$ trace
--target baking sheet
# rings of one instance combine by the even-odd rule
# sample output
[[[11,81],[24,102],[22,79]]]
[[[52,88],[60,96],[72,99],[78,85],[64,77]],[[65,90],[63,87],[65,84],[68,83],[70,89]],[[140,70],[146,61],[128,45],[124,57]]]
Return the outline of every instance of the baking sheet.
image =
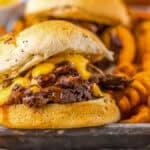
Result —
[[[15,149],[37,149],[35,150],[42,149],[101,149],[99,148],[107,149],[111,148],[112,149],[123,149],[128,148],[144,150],[146,149],[150,150],[150,124],[110,124],[112,125],[108,125],[101,127],[84,128],[78,129],[62,129],[56,130],[52,129],[46,130],[27,130],[9,129],[2,127],[0,127],[0,148]]]

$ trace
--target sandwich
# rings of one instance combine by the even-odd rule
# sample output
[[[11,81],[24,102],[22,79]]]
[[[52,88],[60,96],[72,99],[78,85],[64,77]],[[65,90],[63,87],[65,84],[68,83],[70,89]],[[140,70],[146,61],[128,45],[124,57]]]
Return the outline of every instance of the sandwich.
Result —
[[[120,112],[114,100],[110,94],[112,90],[123,88],[129,84],[129,81],[121,77],[109,74],[106,74],[94,66],[94,62],[101,60],[103,58],[112,59],[113,55],[93,33],[85,29],[68,22],[59,20],[53,20],[40,23],[28,28],[16,35],[9,35],[5,36],[0,39],[0,117],[0,125],[12,128],[35,129],[60,128],[76,128],[94,126],[98,126],[111,123],[116,122],[120,119]]]
[[[69,21],[75,24],[83,27],[88,29],[97,34],[101,32],[105,27],[114,25],[119,24],[123,24],[127,26],[130,24],[130,19],[128,11],[125,4],[124,4],[122,0],[60,0],[29,0],[25,9],[24,17],[21,18],[20,21],[17,21],[14,27],[14,31],[18,31],[18,28],[24,28],[43,21],[55,19],[60,19]]]

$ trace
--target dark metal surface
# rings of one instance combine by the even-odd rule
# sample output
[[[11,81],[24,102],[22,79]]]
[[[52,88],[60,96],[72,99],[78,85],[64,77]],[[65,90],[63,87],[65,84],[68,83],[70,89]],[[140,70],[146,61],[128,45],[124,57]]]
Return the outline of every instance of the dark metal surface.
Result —
[[[78,129],[54,130],[27,130],[9,129],[1,127],[0,128],[0,148],[17,149],[34,149],[38,150],[39,149],[90,149],[111,148],[127,148],[146,149],[150,149],[150,124],[111,124],[113,125],[108,125],[103,127],[85,128]]]

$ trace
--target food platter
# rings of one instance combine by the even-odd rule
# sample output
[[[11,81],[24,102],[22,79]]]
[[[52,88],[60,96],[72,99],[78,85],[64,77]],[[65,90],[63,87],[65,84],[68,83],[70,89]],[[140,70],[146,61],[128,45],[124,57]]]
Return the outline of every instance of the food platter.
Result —
[[[83,128],[79,129],[70,129],[62,130],[64,129],[54,130],[27,130],[9,129],[1,127],[0,128],[0,148],[17,149],[71,149],[100,149],[98,148],[110,149],[108,148],[115,149],[117,148],[120,149],[130,148],[135,149],[149,149],[150,147],[150,125],[148,124],[112,124],[102,127]]]

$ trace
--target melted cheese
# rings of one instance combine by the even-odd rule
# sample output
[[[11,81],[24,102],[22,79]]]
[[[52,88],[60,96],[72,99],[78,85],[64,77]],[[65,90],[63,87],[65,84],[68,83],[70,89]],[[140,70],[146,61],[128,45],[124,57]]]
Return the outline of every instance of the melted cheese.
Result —
[[[84,80],[88,80],[90,78],[91,74],[88,70],[87,72],[87,68],[88,60],[83,57],[84,56],[78,55],[70,55],[72,56],[68,56],[67,60],[72,63],[77,70],[78,72]]]
[[[6,103],[11,93],[11,89],[10,88],[7,88],[0,90],[0,105],[2,105]]]
[[[13,88],[15,84],[19,84],[23,86],[27,86],[31,83],[30,82],[28,79],[24,78],[19,78],[15,79],[13,83],[11,84],[13,85],[8,86],[10,87],[4,88],[1,90],[0,91],[0,105],[2,105],[6,103],[11,93],[12,89]]]
[[[71,63],[72,63],[72,64],[77,70],[80,75],[84,80],[88,80],[90,78],[91,74],[87,69],[87,65],[89,62],[87,59],[82,56],[78,54],[73,54],[75,55],[71,55],[61,56],[55,57],[49,60],[49,62],[53,64],[57,64],[63,62],[63,61],[67,61]]]
[[[33,92],[39,92],[40,90],[40,88],[39,87],[34,85],[35,86],[30,87],[30,90]]]
[[[36,77],[43,74],[47,74],[51,72],[52,72],[55,67],[55,65],[65,61],[67,61],[71,63],[72,63],[72,65],[76,68],[78,72],[84,80],[86,80],[90,78],[91,74],[87,69],[88,60],[82,56],[78,54],[74,55],[70,55],[62,56],[55,57],[51,59],[47,62],[36,66],[32,71],[32,77]]]
[[[51,72],[52,72],[52,71],[55,67],[55,65],[50,63],[45,63],[41,64],[35,67],[32,71],[32,77],[35,77],[33,78],[37,77],[42,74],[47,74]]]
[[[22,77],[15,79],[13,83],[10,87],[12,88],[15,84],[19,84],[23,86],[28,86],[30,83],[29,79],[25,78],[20,78]]]
[[[103,92],[102,92],[99,87],[95,82],[93,85],[93,92],[94,96],[99,97],[103,96]]]

